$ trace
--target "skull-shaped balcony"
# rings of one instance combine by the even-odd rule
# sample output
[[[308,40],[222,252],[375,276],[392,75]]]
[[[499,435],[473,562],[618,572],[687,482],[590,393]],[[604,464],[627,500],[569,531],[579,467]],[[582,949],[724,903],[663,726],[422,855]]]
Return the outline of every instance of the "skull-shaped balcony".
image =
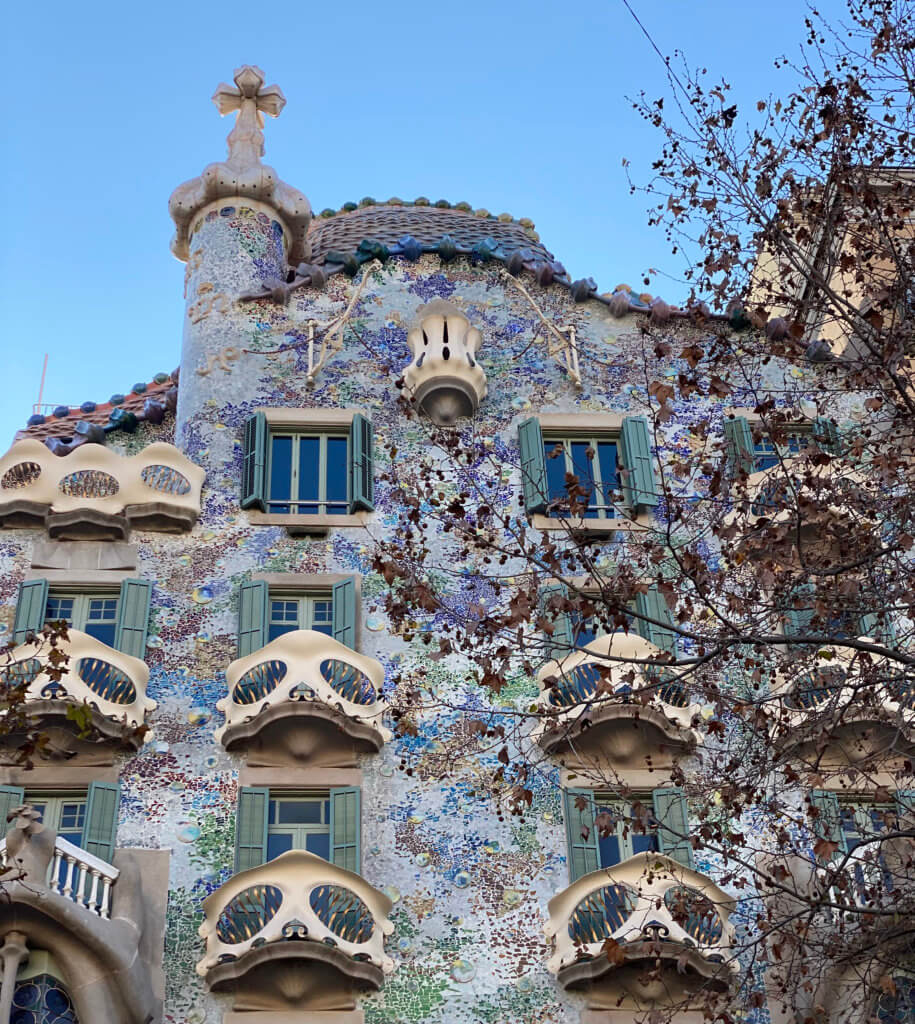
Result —
[[[156,442],[134,456],[121,456],[100,444],[83,444],[64,456],[56,455],[35,438],[17,441],[0,461],[0,527],[45,527],[50,537],[61,540],[124,540],[132,528],[165,532],[179,532],[191,529],[199,513],[204,471],[189,460],[171,444]]]
[[[483,336],[452,303],[437,298],[419,310],[420,323],[408,332],[407,340],[414,358],[404,372],[404,394],[414,400],[419,408],[437,424],[444,425],[454,423],[459,418],[473,415],[487,392],[486,375],[477,360],[477,352]]]
[[[281,635],[257,651],[233,661],[226,672],[229,694],[216,705],[225,715],[226,723],[215,732],[215,738],[231,751],[244,751],[249,764],[274,766],[301,765],[328,767],[353,767],[363,753],[377,753],[393,734],[381,723],[385,705],[382,697],[383,668],[377,660],[361,655],[320,631],[298,630]]]
[[[773,695],[776,699],[772,728],[773,742],[782,752],[802,757],[807,754],[839,764],[856,764],[874,757],[887,755],[910,756],[915,752],[915,676],[886,660],[862,655],[852,648],[829,646],[816,651],[812,665],[807,661],[793,668],[790,663],[779,670],[773,684]]]
[[[0,669],[0,686],[9,699],[11,689],[20,692],[23,700],[0,714],[8,720],[1,743],[18,747],[24,739],[23,732],[38,724],[47,741],[42,754],[53,759],[75,759],[84,765],[110,763],[115,752],[138,749],[148,734],[144,728],[147,714],[156,707],[156,702],[145,695],[150,670],[142,660],[113,649],[95,638],[76,629],[68,629],[65,636],[56,638],[53,645],[42,637],[15,646]]]
[[[554,951],[547,965],[565,989],[586,991],[591,1009],[603,1009],[678,1004],[699,989],[727,989],[737,969],[733,948],[735,929],[727,920],[737,903],[705,876],[658,853],[640,853],[616,865],[586,874],[550,901],[545,931]]]
[[[678,754],[693,749],[701,737],[691,724],[702,706],[690,702],[685,686],[664,665],[632,665],[632,661],[662,660],[663,651],[635,633],[614,633],[600,636],[585,647],[543,665],[538,673],[540,720],[533,736],[545,753],[563,756],[567,764],[594,765],[611,761],[615,767],[644,767],[648,755],[656,766]]]
[[[16,986],[17,968],[29,966],[32,954],[40,962],[49,958],[56,966],[54,981],[60,1004],[61,1018],[51,1014],[45,1019],[144,1024],[160,1019],[161,1003],[155,993],[160,978],[164,921],[146,909],[156,901],[156,887],[165,883],[167,875],[153,860],[143,859],[148,851],[113,850],[113,863],[69,842],[41,823],[39,814],[28,804],[12,809],[9,829],[0,846],[0,858],[9,870],[4,876],[4,897],[0,904],[0,931],[4,935],[0,955],[4,965],[0,1005],[10,1008]],[[15,1010],[3,1020],[32,1020],[30,1013]],[[67,1001],[75,1016],[63,1015]]]
[[[392,933],[391,901],[358,875],[304,851],[289,851],[265,864],[239,872],[203,901],[205,919],[198,932],[206,941],[206,954],[196,967],[212,991],[233,994],[235,1010],[329,1011],[354,1009],[356,992],[380,989],[385,975],[393,970],[393,961],[384,954],[384,937]]]

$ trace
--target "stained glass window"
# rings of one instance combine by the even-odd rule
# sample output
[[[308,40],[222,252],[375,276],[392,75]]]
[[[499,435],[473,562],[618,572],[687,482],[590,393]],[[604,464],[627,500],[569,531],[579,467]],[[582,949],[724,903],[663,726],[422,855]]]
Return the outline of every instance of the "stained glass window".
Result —
[[[10,1024],[78,1024],[78,1019],[68,992],[60,980],[50,975],[44,974],[18,982],[14,993]]]

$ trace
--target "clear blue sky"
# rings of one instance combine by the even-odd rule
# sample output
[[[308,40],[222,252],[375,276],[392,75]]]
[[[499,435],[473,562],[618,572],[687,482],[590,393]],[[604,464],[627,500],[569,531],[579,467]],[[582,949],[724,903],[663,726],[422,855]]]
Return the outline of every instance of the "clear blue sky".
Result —
[[[183,311],[183,267],[170,255],[167,198],[174,187],[224,155],[230,119],[220,119],[209,97],[240,63],[257,63],[285,92],[288,107],[266,126],[267,161],[308,196],[315,211],[369,196],[460,200],[533,219],[542,238],[575,277],[593,276],[604,291],[623,281],[636,285],[649,266],[668,272],[652,289],[674,301],[686,292],[661,232],[646,228],[645,197],[630,195],[621,161],[628,157],[635,178],[647,181],[660,141],[625,99],[643,87],[655,96],[664,90],[663,68],[620,0],[573,4],[527,0],[487,0],[258,4],[236,2],[12,3],[5,17],[3,51],[7,96],[4,132],[2,269],[4,402],[0,405],[0,452],[29,415],[38,391],[43,353],[51,354],[44,400],[74,405],[89,399],[99,402],[179,363]],[[747,4],[726,0],[630,0],[664,53],[678,49],[732,81],[737,99],[751,102],[775,86],[772,58],[797,50],[806,6],[799,0]],[[820,10],[845,10],[840,0],[826,0]]]

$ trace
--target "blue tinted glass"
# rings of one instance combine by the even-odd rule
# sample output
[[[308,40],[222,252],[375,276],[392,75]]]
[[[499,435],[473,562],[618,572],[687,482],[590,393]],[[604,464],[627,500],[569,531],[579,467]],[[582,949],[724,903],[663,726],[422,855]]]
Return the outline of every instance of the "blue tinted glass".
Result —
[[[288,504],[282,504],[282,500],[291,498],[292,462],[292,437],[272,437],[271,447],[269,493],[270,510],[279,513],[286,513],[290,511]]]
[[[89,603],[89,618],[93,620],[112,620],[116,618],[118,599],[91,599]]]
[[[777,464],[778,460],[775,448],[771,440],[767,437],[764,437],[754,445],[755,461],[755,470],[760,471],[768,469]]]
[[[299,437],[299,471],[298,494],[300,501],[306,501],[310,504],[299,504],[297,511],[302,514],[316,514],[319,510],[317,503],[319,491],[320,439],[315,437]]]
[[[616,864],[621,861],[620,845],[619,839],[615,833],[605,837],[599,838],[599,851],[600,863],[602,867],[608,867]]]
[[[617,454],[617,444],[610,442],[598,443],[598,459],[603,492],[601,503],[609,509],[614,506],[614,491],[619,491],[619,484]]]
[[[651,832],[646,834],[636,833],[632,833],[632,839],[633,853],[648,852],[659,852],[659,845],[656,833]]]
[[[328,833],[312,833],[307,836],[306,841],[306,850],[319,856],[326,860],[330,860],[330,838]]]
[[[582,502],[586,500],[589,507],[585,513],[586,517],[595,517],[599,514],[594,507],[596,498],[595,493],[593,463],[588,454],[594,451],[589,441],[573,441],[571,445],[572,465],[572,471],[578,479],[578,486],[587,493],[587,498],[579,494],[578,500]]]
[[[577,644],[583,646],[588,644],[595,640],[597,636],[596,621],[592,618],[581,620],[578,613],[572,613],[573,625],[573,632],[575,640]]]
[[[279,855],[292,849],[292,836],[280,834],[268,834],[267,847],[267,859],[271,860]]]
[[[313,624],[313,630],[329,636],[333,636],[333,628],[331,624],[327,623],[319,623],[321,622]]]
[[[544,444],[544,451],[547,479],[548,496],[550,501],[567,500],[568,494],[565,483],[566,461],[564,449],[561,442],[547,441]]]
[[[270,622],[268,629],[268,641],[274,640],[280,636],[298,629],[297,623],[278,623]]]
[[[327,506],[327,512],[334,514],[341,513],[345,514],[348,510],[348,484],[349,470],[347,453],[348,443],[346,438],[327,438],[327,445],[326,488]]]
[[[79,828],[81,830],[84,824],[85,814],[85,803],[77,802],[67,803],[62,806],[61,813],[60,827],[62,830]]]
[[[85,627],[85,631],[88,635],[92,636],[108,646],[113,647],[115,642],[116,624],[113,622],[88,622]]]
[[[74,602],[72,598],[63,598],[51,595],[47,600],[45,616],[47,620],[56,621],[66,621],[72,623],[73,609]]]
[[[285,824],[306,824],[321,823],[321,801],[304,801],[284,800],[279,803],[277,822]]]

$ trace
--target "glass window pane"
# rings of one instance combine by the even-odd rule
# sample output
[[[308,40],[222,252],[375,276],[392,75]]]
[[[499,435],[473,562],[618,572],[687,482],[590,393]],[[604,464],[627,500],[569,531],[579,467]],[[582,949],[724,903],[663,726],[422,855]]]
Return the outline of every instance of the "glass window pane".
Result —
[[[91,598],[89,604],[88,621],[103,621],[116,620],[118,600],[105,598]]]
[[[592,444],[587,441],[573,441],[571,445],[572,471],[578,479],[578,486],[587,493],[587,499],[579,494],[578,501],[586,502],[589,507],[585,513],[586,517],[592,518],[598,515],[597,511],[594,507],[595,500],[594,470],[592,457],[595,453]]]
[[[302,514],[316,514],[319,510],[317,503],[319,496],[320,438],[314,437],[299,437],[298,486],[298,496],[301,502],[309,501],[309,504],[299,504],[296,511]]]
[[[294,631],[298,629],[297,623],[277,623],[271,622],[268,627],[268,640],[272,641],[283,635]]]
[[[312,604],[312,624],[311,628],[317,629],[322,625],[332,625],[333,617],[333,604],[332,600],[314,600]]]
[[[293,848],[293,840],[291,835],[287,834],[268,834],[267,847],[267,859],[270,860]]]
[[[326,486],[327,514],[345,514],[348,510],[348,483],[349,475],[348,452],[348,442],[346,438],[330,437],[327,441]]]
[[[563,501],[567,499],[568,493],[565,485],[566,465],[566,454],[561,441],[548,440],[544,442],[544,453],[546,469],[548,497],[550,501]]]
[[[116,626],[115,622],[88,622],[85,626],[84,632],[100,641],[108,646],[113,647],[115,642]]]
[[[614,492],[620,489],[618,471],[617,448],[616,442],[600,442],[598,446],[598,460],[602,487],[601,504],[607,507],[608,511],[614,507]]]
[[[572,612],[573,631],[574,639],[577,644],[583,646],[588,644],[595,640],[598,634],[596,620],[593,618],[581,619],[578,613]]]
[[[66,621],[72,625],[74,599],[61,597],[56,595],[49,595],[47,600],[45,618],[52,621]]]
[[[642,852],[659,852],[659,844],[656,832],[650,832],[645,834],[633,832],[632,839],[633,853],[636,854]]]
[[[617,834],[612,834],[608,836],[599,838],[599,849],[600,863],[602,867],[608,867],[620,863],[621,859],[620,842]]]
[[[306,839],[306,850],[319,856],[326,860],[330,860],[330,838],[328,833],[310,833]]]
[[[278,822],[282,824],[312,824],[321,822],[321,816],[322,802],[318,800],[280,800],[278,811]]]
[[[60,819],[60,829],[77,829],[82,830],[85,818],[85,803],[79,802],[67,802],[62,805]]]
[[[291,510],[288,504],[283,504],[282,500],[291,498],[292,462],[292,454],[293,438],[286,436],[271,437],[270,477],[269,486],[269,511],[280,513],[287,513]]]

